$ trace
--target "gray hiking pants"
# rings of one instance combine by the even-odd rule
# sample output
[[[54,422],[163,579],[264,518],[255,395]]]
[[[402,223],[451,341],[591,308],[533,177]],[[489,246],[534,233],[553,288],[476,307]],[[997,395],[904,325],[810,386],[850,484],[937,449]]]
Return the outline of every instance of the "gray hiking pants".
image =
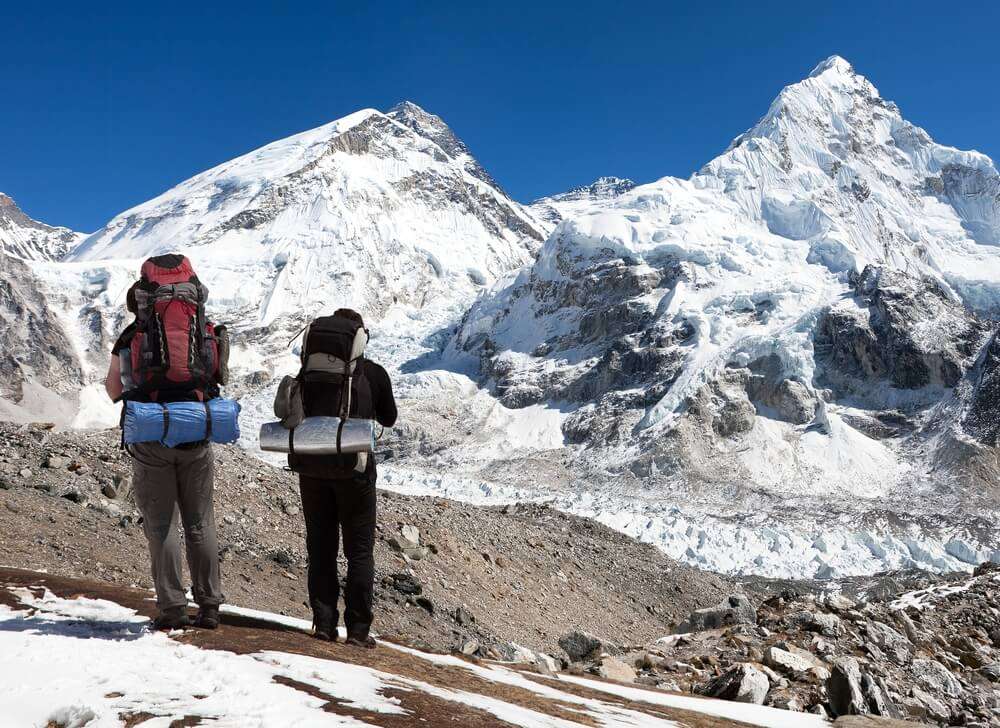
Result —
[[[136,503],[143,517],[143,526],[148,541],[158,609],[162,610],[187,605],[187,600],[182,578],[182,560],[178,525],[183,525],[188,565],[191,577],[194,600],[201,606],[219,605],[225,600],[221,588],[216,526],[213,499],[214,455],[210,444],[190,449],[169,448],[158,443],[145,443],[130,446],[133,457],[133,489]]]

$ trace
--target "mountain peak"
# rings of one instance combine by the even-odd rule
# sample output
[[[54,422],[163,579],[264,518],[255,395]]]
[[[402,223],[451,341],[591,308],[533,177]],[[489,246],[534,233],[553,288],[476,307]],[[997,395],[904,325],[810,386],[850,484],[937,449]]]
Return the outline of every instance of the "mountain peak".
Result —
[[[818,77],[830,71],[843,75],[854,74],[854,68],[847,60],[836,54],[829,57],[817,65],[809,74],[809,78],[813,78]]]
[[[391,107],[386,115],[395,121],[409,128],[418,135],[435,143],[451,158],[462,161],[467,171],[480,180],[498,189],[499,185],[474,158],[466,145],[440,117],[427,111],[412,101],[404,100]]]
[[[387,115],[393,116],[392,115],[408,113],[421,114],[433,116],[416,103],[409,100],[402,100],[388,110]]]
[[[625,193],[637,186],[632,180],[615,176],[601,176],[588,185],[582,185],[571,189],[566,192],[551,196],[550,199],[558,201],[593,199],[608,199]]]
[[[21,210],[11,197],[0,191],[0,253],[27,260],[57,260],[64,256],[83,236],[66,228],[51,226],[33,219]]]

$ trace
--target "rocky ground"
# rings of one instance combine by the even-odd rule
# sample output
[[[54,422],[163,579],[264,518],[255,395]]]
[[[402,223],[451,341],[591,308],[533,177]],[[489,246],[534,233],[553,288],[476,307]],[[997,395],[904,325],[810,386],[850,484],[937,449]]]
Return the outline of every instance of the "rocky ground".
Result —
[[[558,638],[567,631],[581,628],[620,644],[653,639],[670,631],[692,609],[715,602],[734,588],[732,581],[676,563],[651,546],[641,544],[599,524],[536,504],[487,508],[436,498],[411,497],[380,491],[376,553],[376,630],[437,649],[505,657],[514,657],[518,645],[559,655]],[[131,498],[131,466],[113,431],[64,433],[39,427],[0,424],[0,564],[73,576],[92,577],[119,584],[151,587],[145,540]],[[224,587],[230,603],[307,618],[304,525],[295,475],[266,464],[236,448],[217,446],[216,497]]]
[[[949,725],[1000,726],[1000,608],[1000,573],[985,565],[976,574],[934,575],[916,571],[824,582],[733,579],[691,569],[646,546],[593,522],[535,504],[486,508],[442,499],[380,492],[377,545],[376,627],[381,634],[427,649],[533,663],[543,671],[561,671],[832,716],[861,714]],[[112,431],[63,433],[40,426],[0,425],[0,565],[149,588],[145,542],[131,498],[130,464]],[[231,603],[306,618],[304,529],[294,476],[234,448],[217,447],[217,513],[226,592]]]
[[[985,563],[972,575],[930,578],[931,585],[888,597],[873,593],[893,582],[891,578],[867,580],[868,600],[838,593],[814,594],[790,588],[756,603],[745,595],[732,595],[715,607],[696,611],[670,635],[640,649],[616,647],[582,634],[562,643],[574,661],[568,668],[676,690],[830,716],[867,715],[953,726],[1000,726],[1000,576],[1000,566]],[[927,582],[914,574],[899,576],[902,581]]]

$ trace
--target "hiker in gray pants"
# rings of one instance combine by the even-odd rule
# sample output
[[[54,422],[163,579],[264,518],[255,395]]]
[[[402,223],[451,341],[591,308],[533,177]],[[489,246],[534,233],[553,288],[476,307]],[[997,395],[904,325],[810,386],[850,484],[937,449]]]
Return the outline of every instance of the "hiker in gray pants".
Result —
[[[212,630],[219,626],[219,606],[223,601],[218,554],[217,533],[213,502],[214,456],[211,443],[196,443],[169,448],[158,443],[143,443],[129,446],[129,451],[133,458],[133,490],[149,546],[153,578],[159,613],[153,624],[156,629],[179,629],[191,624],[186,612],[187,600],[182,578],[182,559],[178,525],[183,525],[193,595],[200,608],[194,625]],[[128,329],[115,345],[105,385],[108,395],[114,400],[121,396],[122,388],[118,352],[128,341]]]
[[[200,608],[199,626],[213,627],[218,625],[218,608],[224,599],[222,595],[213,499],[214,458],[211,444],[199,444],[190,448],[183,446],[169,448],[157,443],[143,443],[130,447],[133,460],[133,489],[136,503],[143,517],[143,526],[149,545],[158,608],[162,616],[185,615],[187,600],[183,584],[179,525],[183,525],[187,560],[192,582],[193,598]],[[214,624],[206,624],[210,615]]]

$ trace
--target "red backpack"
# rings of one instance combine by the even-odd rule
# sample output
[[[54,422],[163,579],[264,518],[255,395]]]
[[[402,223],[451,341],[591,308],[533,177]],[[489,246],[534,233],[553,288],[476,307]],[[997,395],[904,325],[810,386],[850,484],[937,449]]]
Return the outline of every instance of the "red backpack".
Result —
[[[228,376],[229,341],[226,328],[206,321],[205,306],[208,290],[198,279],[188,259],[178,253],[150,257],[141,267],[141,278],[128,292],[128,307],[136,315],[135,330],[128,347],[128,365],[132,386],[124,398],[147,398],[152,401],[190,400],[203,401],[219,395],[218,385],[225,384]]]

